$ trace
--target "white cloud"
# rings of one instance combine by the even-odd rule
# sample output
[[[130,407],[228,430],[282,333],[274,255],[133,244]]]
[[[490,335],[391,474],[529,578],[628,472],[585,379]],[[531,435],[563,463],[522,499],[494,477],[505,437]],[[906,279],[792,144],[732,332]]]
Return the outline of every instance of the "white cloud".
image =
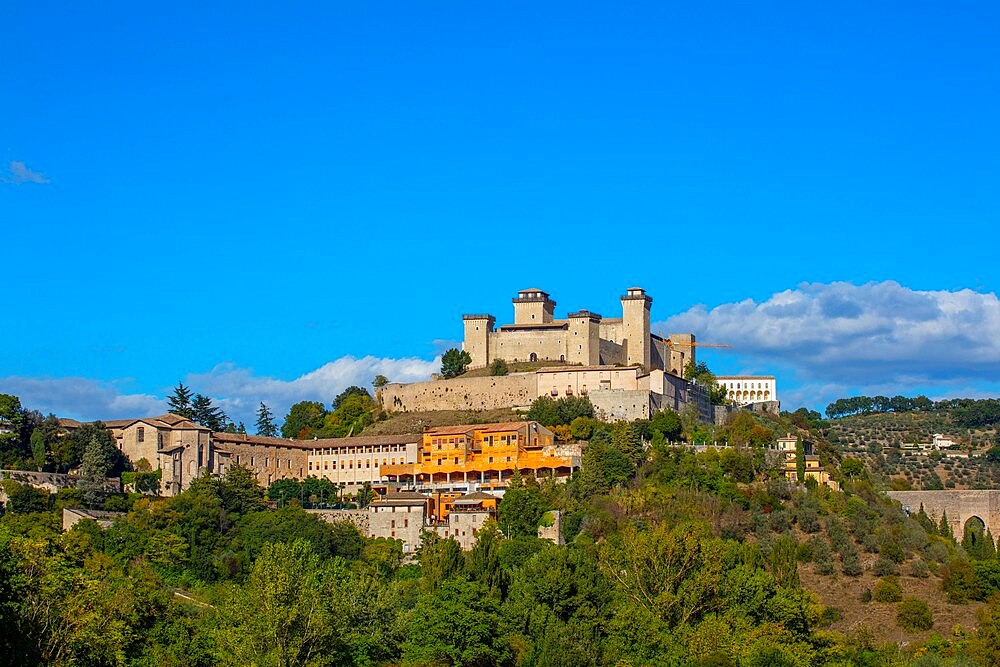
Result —
[[[35,378],[11,376],[6,378],[0,378],[0,392],[18,396],[23,407],[30,410],[37,410],[43,414],[54,413],[62,417],[69,417],[82,420],[115,419],[162,414],[166,409],[166,401],[148,394],[132,394],[124,393],[112,383],[77,377],[51,378]]]
[[[17,185],[26,183],[45,184],[51,183],[51,180],[46,177],[40,172],[35,171],[29,168],[24,162],[11,160],[8,165],[7,173],[0,177],[0,181]]]
[[[207,373],[189,375],[184,382],[194,390],[217,399],[233,420],[243,420],[249,431],[256,420],[255,414],[260,402],[265,402],[278,418],[283,418],[292,404],[305,400],[315,400],[329,405],[335,396],[348,386],[355,385],[371,390],[371,383],[375,376],[381,374],[393,382],[411,382],[427,380],[440,369],[440,357],[430,361],[417,358],[396,359],[367,356],[360,358],[345,356],[290,381],[255,375],[251,369],[240,368],[230,364],[220,364]]]
[[[917,291],[888,280],[859,285],[842,282],[827,284],[807,283],[773,295],[763,302],[748,300],[710,308],[700,305],[665,321],[661,326],[668,331],[694,331],[701,340],[731,344],[733,353],[752,359],[759,372],[769,368],[788,368],[806,391],[840,398],[851,388],[864,388],[871,393],[905,393],[906,388],[940,386],[950,395],[948,387],[977,386],[996,378],[1000,370],[1000,301],[994,293],[981,293],[966,289],[955,291]],[[783,392],[787,400],[793,392]]]
[[[188,375],[183,382],[194,391],[212,397],[235,422],[242,421],[252,433],[260,401],[266,402],[279,420],[286,415],[291,405],[302,400],[320,401],[329,406],[335,396],[351,384],[371,389],[371,382],[377,374],[384,375],[394,382],[410,382],[426,380],[440,368],[440,357],[430,361],[417,358],[400,359],[344,356],[292,380],[255,375],[251,369],[240,368],[228,363],[218,365],[207,373]],[[25,408],[82,420],[111,419],[158,415],[167,411],[165,396],[172,393],[172,387],[164,388],[162,398],[146,394],[123,394],[115,384],[86,378],[33,378],[12,376],[0,379],[0,393],[16,394]]]

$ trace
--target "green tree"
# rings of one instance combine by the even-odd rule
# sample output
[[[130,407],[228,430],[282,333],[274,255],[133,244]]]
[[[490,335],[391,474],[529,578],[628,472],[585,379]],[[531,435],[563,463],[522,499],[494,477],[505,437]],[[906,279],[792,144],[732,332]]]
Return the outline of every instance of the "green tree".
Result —
[[[44,432],[40,429],[35,429],[32,433],[30,439],[30,445],[35,468],[40,471],[45,467],[47,445]]]
[[[174,388],[173,393],[167,399],[169,412],[190,419],[194,419],[194,413],[192,405],[193,392],[181,382],[179,381],[178,386]]]
[[[460,547],[454,539],[441,537],[435,533],[425,532],[421,536],[421,545],[417,552],[417,559],[422,570],[424,584],[431,589],[437,588],[447,579],[463,569],[463,555]]]
[[[666,441],[672,441],[677,440],[680,436],[683,428],[681,419],[679,414],[672,410],[667,409],[657,412],[650,421],[650,430],[654,438],[659,433]]]
[[[277,426],[274,422],[274,416],[271,410],[265,403],[261,402],[257,412],[256,431],[256,435],[267,437],[277,437],[279,432]]]
[[[447,379],[454,378],[465,373],[472,360],[468,352],[455,348],[451,348],[442,355],[441,375]]]
[[[374,377],[373,383],[373,388],[380,389],[390,383],[388,379],[385,375],[379,374]]]
[[[540,489],[534,479],[529,479],[527,484],[519,472],[515,472],[498,507],[498,522],[501,528],[508,537],[533,537],[537,535],[538,524],[546,508]]]
[[[216,634],[218,649],[216,657],[220,664],[289,667],[293,665],[328,665],[336,637],[334,618],[324,599],[330,586],[331,574],[307,541],[296,540],[287,544],[265,544],[255,562],[246,585],[232,589],[231,595],[219,609],[222,620]]]
[[[109,450],[107,443],[97,437],[93,437],[84,450],[78,487],[82,491],[84,503],[90,507],[100,507],[107,493],[106,488],[106,479],[113,466],[115,453],[113,447]]]
[[[372,488],[371,483],[366,481],[358,491],[356,497],[357,503],[359,508],[364,509],[373,502],[374,502],[377,497],[376,493]]]
[[[690,381],[693,381],[703,386],[708,390],[710,400],[713,405],[720,405],[725,403],[727,391],[726,387],[718,383],[715,376],[704,362],[695,362],[691,359],[684,368],[684,378]]]
[[[350,387],[334,399],[334,410],[325,416],[323,430],[319,433],[323,437],[345,437],[349,435],[357,435],[368,425],[372,423],[377,406],[367,390],[357,387]]]
[[[28,458],[32,456],[32,451],[28,444],[27,438],[22,433],[25,426],[25,412],[22,408],[19,397],[8,394],[0,394],[0,467],[13,468],[17,469],[25,467]]]
[[[406,626],[402,657],[404,665],[445,665],[487,667],[507,664],[513,656],[502,630],[499,602],[481,584],[457,578],[451,578],[443,582],[435,592],[422,595],[417,601]]]
[[[311,401],[302,401],[291,406],[290,410],[281,428],[281,434],[283,438],[307,439],[322,430],[324,426],[324,419],[327,413],[322,403]]]
[[[501,545],[503,538],[494,521],[488,519],[479,530],[473,548],[468,554],[466,560],[466,568],[469,579],[483,584],[490,594],[502,599],[506,590],[507,582],[506,573],[501,564]]]
[[[221,432],[225,431],[228,419],[224,411],[219,407],[214,405],[212,399],[201,394],[196,394],[191,404],[192,419],[197,423],[210,429],[215,432]]]
[[[239,464],[233,464],[227,470],[219,486],[219,496],[226,511],[241,514],[258,511],[264,508],[263,501],[264,491],[260,486],[255,475],[247,468]]]

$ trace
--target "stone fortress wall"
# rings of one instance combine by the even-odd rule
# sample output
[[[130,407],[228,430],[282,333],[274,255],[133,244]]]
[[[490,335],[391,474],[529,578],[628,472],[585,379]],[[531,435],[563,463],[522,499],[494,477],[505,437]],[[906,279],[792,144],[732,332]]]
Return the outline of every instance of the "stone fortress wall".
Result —
[[[535,373],[516,373],[505,376],[458,378],[409,384],[391,383],[381,388],[377,393],[385,410],[389,412],[447,410],[486,410],[529,406],[536,397],[536,386]]]

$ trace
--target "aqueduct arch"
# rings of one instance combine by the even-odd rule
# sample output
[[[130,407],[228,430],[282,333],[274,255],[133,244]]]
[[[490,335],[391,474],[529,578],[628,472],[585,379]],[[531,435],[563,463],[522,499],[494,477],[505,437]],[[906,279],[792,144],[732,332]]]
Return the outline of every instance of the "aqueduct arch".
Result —
[[[1000,532],[1000,490],[940,490],[938,491],[889,491],[888,495],[899,502],[913,514],[918,513],[922,503],[926,513],[937,523],[940,519],[943,513],[947,513],[948,521],[954,535],[961,539],[967,521],[974,517],[981,520],[995,538]]]

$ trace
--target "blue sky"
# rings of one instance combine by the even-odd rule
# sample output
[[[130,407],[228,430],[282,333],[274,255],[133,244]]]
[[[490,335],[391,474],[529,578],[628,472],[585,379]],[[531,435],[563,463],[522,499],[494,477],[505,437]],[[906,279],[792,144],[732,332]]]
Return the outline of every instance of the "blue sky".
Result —
[[[465,3],[175,3],[168,5],[14,2],[0,6],[0,38],[7,63],[0,71],[0,227],[4,241],[5,325],[0,328],[0,392],[19,394],[25,406],[83,419],[154,413],[179,379],[223,402],[230,414],[249,423],[260,399],[282,414],[295,400],[329,400],[348,383],[368,383],[377,371],[399,381],[427,377],[439,352],[461,338],[461,312],[488,312],[506,322],[516,290],[536,286],[553,294],[559,314],[582,308],[616,316],[622,290],[638,283],[654,297],[654,320],[733,349],[703,356],[718,373],[775,373],[785,408],[816,407],[852,392],[995,396],[1000,362],[1000,305],[996,300],[1000,111],[1000,8],[991,3],[841,3],[824,9],[811,3]]]

